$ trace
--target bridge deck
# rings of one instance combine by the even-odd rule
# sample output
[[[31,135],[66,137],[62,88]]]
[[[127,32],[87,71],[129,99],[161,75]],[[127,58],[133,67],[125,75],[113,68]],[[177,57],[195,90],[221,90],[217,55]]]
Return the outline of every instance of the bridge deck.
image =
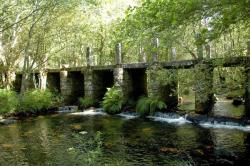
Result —
[[[210,64],[213,67],[243,67],[247,65],[250,65],[250,57],[244,56],[240,56],[238,57],[216,58],[200,60],[183,60],[179,61],[163,62],[155,62],[154,64],[157,64],[162,67],[168,69],[185,69],[192,68],[198,63]],[[122,64],[119,66],[125,69],[141,69],[146,68],[152,65],[153,63],[132,63],[128,64]],[[115,65],[107,65],[105,66],[91,66],[90,69],[97,70],[112,70],[117,66]],[[87,69],[86,65],[81,67],[78,67],[64,68],[65,70],[70,71],[83,71]],[[63,68],[61,69],[47,69],[48,72],[59,72],[64,69]]]

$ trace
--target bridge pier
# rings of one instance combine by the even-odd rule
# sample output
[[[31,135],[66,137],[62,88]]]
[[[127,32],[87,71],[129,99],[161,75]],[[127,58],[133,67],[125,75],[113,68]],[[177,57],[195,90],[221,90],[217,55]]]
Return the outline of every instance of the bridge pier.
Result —
[[[246,116],[249,117],[250,117],[250,66],[245,68],[246,76],[246,84],[245,99],[245,106]]]
[[[61,95],[64,99],[64,103],[69,103],[70,98],[71,90],[72,89],[68,88],[68,71],[64,70],[63,70],[61,71],[60,72],[60,89]]]
[[[131,82],[129,82],[128,75],[127,71],[121,66],[122,62],[122,47],[121,43],[118,43],[115,48],[115,52],[116,52],[115,56],[115,60],[116,66],[113,71],[114,79],[114,86],[120,89],[122,89],[121,90],[123,94],[122,94],[124,98],[128,99],[129,95],[130,89],[126,89],[132,86],[128,84]]]
[[[114,78],[114,86],[121,89],[123,94],[122,94],[124,98],[128,99],[129,97],[129,93],[130,95],[132,85],[130,80],[129,79],[127,71],[123,68],[119,66],[118,66],[113,70]]]
[[[84,83],[84,96],[85,98],[89,98],[94,99],[94,90],[93,81],[94,83],[93,79],[94,81],[93,74],[93,70],[89,68],[90,69],[85,70],[84,73],[84,78],[85,76]]]
[[[178,71],[173,69],[171,70],[164,69],[157,65],[153,65],[147,69],[147,86],[148,96],[150,97],[154,97],[162,99],[167,105],[169,109],[176,107],[178,104]]]
[[[245,107],[246,117],[250,118],[250,59],[248,59],[247,60],[247,61],[246,65],[247,64],[245,67],[246,85],[245,98]],[[250,56],[250,41],[248,41],[247,44],[247,57],[249,58]]]
[[[205,114],[209,112],[212,109],[213,105],[213,68],[209,65],[200,63],[195,66],[195,112],[201,114]]]

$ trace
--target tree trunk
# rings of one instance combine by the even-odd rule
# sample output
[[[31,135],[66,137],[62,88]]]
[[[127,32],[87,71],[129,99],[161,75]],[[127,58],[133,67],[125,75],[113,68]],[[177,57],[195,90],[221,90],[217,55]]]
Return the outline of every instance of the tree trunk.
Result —
[[[21,86],[21,94],[22,94],[28,89],[28,85],[29,75],[28,73],[23,73],[22,77]]]
[[[12,72],[8,70],[7,72],[6,70],[5,77],[5,88],[9,90],[12,88],[13,83],[15,79],[15,73]]]

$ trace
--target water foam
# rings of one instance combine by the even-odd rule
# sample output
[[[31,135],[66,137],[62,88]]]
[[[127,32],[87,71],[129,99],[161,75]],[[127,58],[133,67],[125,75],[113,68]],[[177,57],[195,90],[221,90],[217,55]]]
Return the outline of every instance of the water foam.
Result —
[[[210,121],[201,122],[196,123],[202,127],[207,128],[215,128],[230,129],[234,129],[243,131],[250,132],[250,125],[243,125],[239,123],[235,122],[225,121],[224,122],[214,121],[209,122]],[[152,119],[155,121],[165,122],[174,124],[181,125],[189,123],[191,123],[196,124],[186,119],[186,117],[187,115],[182,116],[178,114],[174,113],[162,113],[158,112],[153,116],[148,116],[148,118]]]
[[[159,113],[159,112],[154,115],[156,116],[148,116],[148,118],[153,119],[155,121],[165,122],[169,123],[173,123],[179,125],[185,124],[188,123],[192,123],[186,119],[185,116],[181,116],[177,114],[171,113]]]
[[[205,128],[217,128],[230,129],[234,129],[239,130],[246,131],[250,132],[250,125],[242,126],[244,125],[236,125],[235,123],[235,125],[223,123],[217,123],[205,122],[201,122],[203,123],[199,123],[199,125]]]
[[[108,115],[101,109],[97,109],[92,108],[88,109],[83,111],[84,112],[79,112],[71,113],[71,115],[77,115],[88,116],[103,115]]]

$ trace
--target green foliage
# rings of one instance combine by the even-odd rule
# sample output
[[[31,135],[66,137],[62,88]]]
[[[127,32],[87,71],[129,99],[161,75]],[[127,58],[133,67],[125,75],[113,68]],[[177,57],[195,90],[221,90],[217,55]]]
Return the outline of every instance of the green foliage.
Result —
[[[161,100],[157,98],[149,97],[143,97],[139,99],[136,106],[136,112],[140,114],[140,116],[154,115],[154,113],[158,110],[162,110],[167,108],[167,106],[164,101]]]
[[[96,103],[96,101],[92,98],[86,97],[84,98],[79,98],[79,103],[80,107],[87,108],[95,105]]]
[[[63,96],[59,95],[61,94],[53,93],[52,99],[52,103],[53,107],[58,107],[62,105],[63,105],[64,100]]]
[[[113,87],[111,88],[107,88],[107,93],[106,91],[105,95],[103,99],[103,102],[101,103],[104,110],[105,111],[110,114],[115,114],[120,113],[125,102],[125,99],[123,97],[122,92],[119,88]]]
[[[230,91],[224,95],[228,98],[242,97],[244,96],[244,94],[245,90],[243,89],[240,89],[236,90]]]
[[[51,107],[52,107],[53,103],[53,95],[50,91],[46,90],[42,90],[36,89],[34,90],[30,90],[26,92],[21,96],[20,103],[20,108],[25,111],[37,111],[43,109],[47,109]]]
[[[18,105],[18,98],[15,92],[9,90],[1,89],[0,90],[0,114],[4,114],[6,113],[15,111]]]

